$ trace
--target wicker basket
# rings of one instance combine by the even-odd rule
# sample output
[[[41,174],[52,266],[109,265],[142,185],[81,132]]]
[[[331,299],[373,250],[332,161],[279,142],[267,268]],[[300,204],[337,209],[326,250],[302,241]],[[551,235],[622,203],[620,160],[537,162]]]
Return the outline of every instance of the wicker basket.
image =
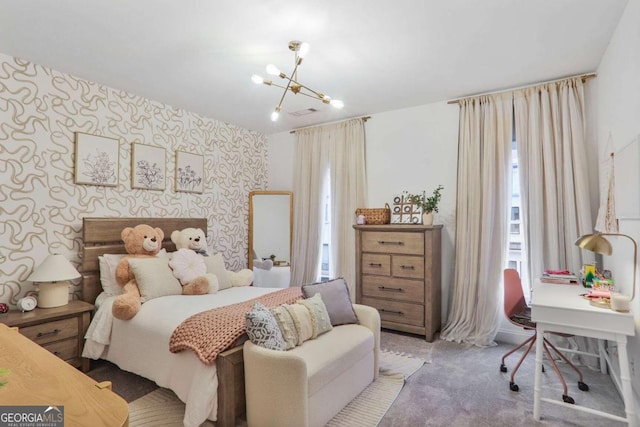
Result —
[[[390,223],[391,213],[390,207],[388,203],[385,203],[385,208],[357,208],[355,214],[357,215],[355,216],[364,215],[367,224],[375,225],[388,224]]]

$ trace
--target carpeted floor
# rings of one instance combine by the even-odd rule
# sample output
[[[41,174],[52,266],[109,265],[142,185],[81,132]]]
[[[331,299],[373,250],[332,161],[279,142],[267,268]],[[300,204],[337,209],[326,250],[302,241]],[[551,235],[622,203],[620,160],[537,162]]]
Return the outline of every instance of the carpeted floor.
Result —
[[[409,377],[424,365],[424,360],[383,350],[380,355],[380,376],[327,424],[328,427],[373,427],[377,426],[404,386],[405,379]],[[129,421],[131,427],[176,427],[181,425],[184,414],[184,404],[169,390],[160,388],[130,403],[129,408],[130,416]],[[246,420],[238,419],[237,427],[246,427]],[[214,426],[212,422],[207,421],[201,426],[205,427]]]
[[[407,380],[397,399],[380,422],[380,427],[454,426],[458,427],[473,426],[616,426],[624,424],[549,404],[542,404],[542,422],[535,422],[532,416],[534,357],[530,355],[518,372],[517,381],[521,390],[515,393],[509,390],[509,373],[499,372],[500,357],[513,346],[504,344],[488,348],[480,348],[438,340],[433,343],[426,343],[421,337],[393,332],[383,331],[381,338],[381,348],[412,355],[428,362]],[[610,377],[582,367],[586,383],[591,387],[589,392],[578,391],[574,373],[568,372],[565,376],[569,385],[569,393],[578,404],[605,410],[619,416],[624,416],[624,409],[619,395]],[[121,370],[108,362],[94,361],[89,375],[99,381],[112,380],[114,391],[130,402],[150,393],[158,387],[152,382]],[[543,396],[560,400],[563,391],[553,372],[549,368],[544,375]],[[517,362],[513,356],[506,361],[509,369]]]

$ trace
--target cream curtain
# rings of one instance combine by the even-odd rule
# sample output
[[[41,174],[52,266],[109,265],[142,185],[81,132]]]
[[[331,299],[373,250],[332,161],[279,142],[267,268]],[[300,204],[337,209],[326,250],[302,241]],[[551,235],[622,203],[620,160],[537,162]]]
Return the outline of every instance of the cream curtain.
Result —
[[[292,285],[299,285],[316,281],[319,271],[321,237],[325,202],[323,198],[323,186],[326,176],[330,181],[331,210],[329,214],[331,227],[330,263],[334,277],[343,277],[348,285],[353,298],[355,294],[355,232],[352,227],[356,207],[366,206],[365,133],[363,119],[355,119],[344,122],[296,131],[294,183],[294,251],[295,261],[292,267]]]
[[[502,308],[502,273],[506,260],[511,192],[512,94],[498,94],[467,99],[460,101],[460,117],[456,219],[456,257],[451,311],[447,323],[441,333],[441,338],[452,341],[471,343],[480,346],[492,345],[497,332]]]
[[[592,222],[589,199],[584,118],[584,89],[580,77],[542,85],[514,92],[514,110],[520,172],[523,234],[529,266],[529,282],[533,283],[545,268],[564,269],[578,272],[584,262],[581,251],[574,243],[577,237],[591,232]],[[597,341],[581,337],[574,337],[560,346],[597,353]],[[596,368],[597,358],[581,358],[583,363]]]
[[[589,199],[584,118],[584,92],[581,78],[576,78],[546,84],[514,92],[514,112],[520,174],[523,234],[529,266],[529,282],[533,283],[545,268],[579,271],[583,263],[581,251],[574,243],[577,237],[591,232],[592,222]]]

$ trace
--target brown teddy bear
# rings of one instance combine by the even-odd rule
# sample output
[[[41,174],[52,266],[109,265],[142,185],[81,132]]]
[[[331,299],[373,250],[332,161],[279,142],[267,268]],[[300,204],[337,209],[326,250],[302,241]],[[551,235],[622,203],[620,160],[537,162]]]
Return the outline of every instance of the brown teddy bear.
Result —
[[[113,316],[119,319],[128,320],[132,318],[137,314],[141,307],[141,295],[133,274],[128,263],[128,259],[134,257],[139,258],[154,257],[161,251],[164,234],[160,228],[154,228],[145,224],[141,224],[132,228],[127,226],[121,233],[121,238],[125,244],[125,249],[129,255],[123,258],[118,264],[116,270],[116,280],[119,285],[123,287],[122,294],[117,297],[114,301],[112,309]]]

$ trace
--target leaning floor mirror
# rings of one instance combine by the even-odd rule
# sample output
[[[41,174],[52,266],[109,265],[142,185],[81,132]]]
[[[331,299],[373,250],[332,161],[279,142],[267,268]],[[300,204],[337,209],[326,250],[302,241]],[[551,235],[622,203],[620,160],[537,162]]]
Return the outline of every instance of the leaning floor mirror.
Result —
[[[254,260],[261,261],[271,260],[274,267],[290,267],[292,260],[291,254],[292,244],[293,209],[293,194],[288,191],[254,191],[249,193],[249,217],[248,266],[255,271]]]

